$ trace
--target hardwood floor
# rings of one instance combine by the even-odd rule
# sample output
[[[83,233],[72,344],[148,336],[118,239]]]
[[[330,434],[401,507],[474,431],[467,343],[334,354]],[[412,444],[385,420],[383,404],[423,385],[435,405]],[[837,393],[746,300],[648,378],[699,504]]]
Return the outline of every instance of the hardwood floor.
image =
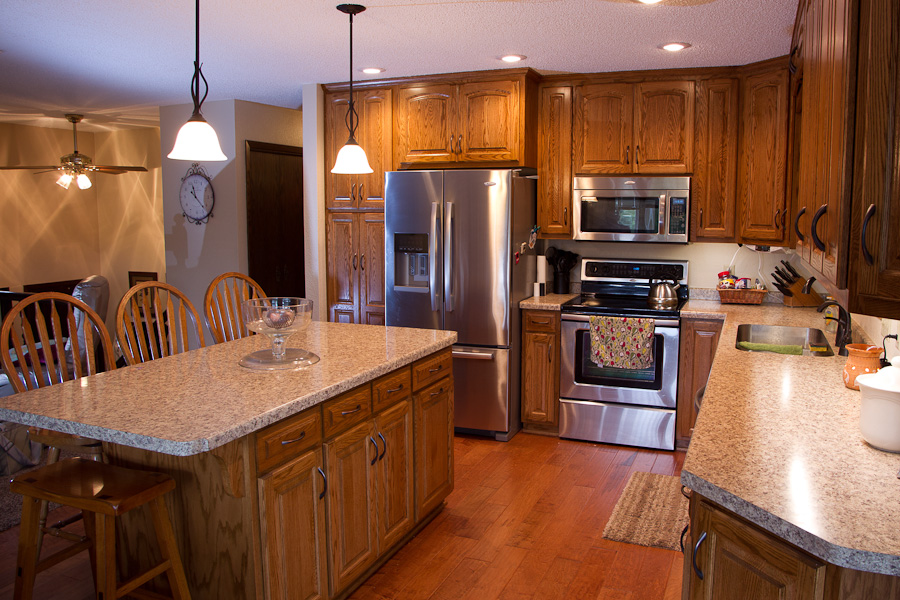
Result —
[[[683,462],[684,452],[662,452],[562,440],[556,438],[520,433],[507,443],[466,436],[455,437],[456,484],[443,512],[350,597],[354,600],[526,600],[677,600],[681,598],[682,557],[681,553],[603,540],[602,531],[632,471],[642,471],[678,475]],[[50,600],[86,600],[93,597],[93,585],[86,552],[78,557],[56,566],[38,576],[35,597]],[[0,534],[0,598],[12,598],[18,526]],[[50,515],[59,518],[71,509],[61,508]],[[48,538],[47,546],[61,542]]]

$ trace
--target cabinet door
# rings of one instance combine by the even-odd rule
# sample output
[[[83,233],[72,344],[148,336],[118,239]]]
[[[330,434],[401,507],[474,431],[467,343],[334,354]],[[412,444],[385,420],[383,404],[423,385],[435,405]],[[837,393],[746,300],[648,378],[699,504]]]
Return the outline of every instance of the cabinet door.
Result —
[[[541,237],[571,237],[572,229],[570,221],[572,194],[572,88],[567,86],[542,88],[540,98],[538,157],[538,182],[537,211]]]
[[[483,81],[461,84],[458,89],[456,114],[457,122],[450,134],[456,134],[455,160],[466,162],[505,161],[517,161],[520,157],[519,112],[520,85],[518,81],[501,80],[497,81]]]
[[[722,328],[722,320],[682,319],[680,337],[676,427],[676,441],[679,447],[686,447],[699,411],[698,392],[706,386]]]
[[[824,597],[825,565],[777,538],[704,501],[700,501],[696,511],[697,519],[691,524],[692,543],[700,546],[695,552],[696,568],[703,573],[703,580],[691,569],[690,600],[714,600],[734,597],[736,589],[743,600],[818,600]]]
[[[522,421],[528,423],[555,426],[558,422],[559,333],[525,332],[523,343],[522,372]]]
[[[325,445],[328,477],[329,550],[332,596],[336,595],[363,573],[376,558],[377,552],[375,463],[378,455],[375,439],[375,429],[373,421],[366,421],[333,439]]]
[[[746,243],[780,244],[787,239],[785,231],[786,215],[786,191],[785,187],[788,104],[788,76],[786,67],[748,76],[744,81],[742,119],[743,126],[739,178],[740,241]]]
[[[414,398],[416,458],[416,520],[418,521],[435,509],[453,489],[453,425],[454,421],[453,386],[452,376],[442,379],[418,392]]]
[[[683,174],[691,172],[694,140],[694,81],[677,81],[673,82],[642,82],[635,86],[636,103],[634,119],[635,165],[634,171],[657,174]]]
[[[577,87],[575,93],[575,110],[573,139],[574,149],[574,162],[576,174],[587,173],[630,173],[633,169],[633,84],[592,84]]]
[[[451,84],[437,84],[404,88],[399,91],[396,125],[396,140],[395,163],[424,162],[446,162],[454,159],[453,153],[456,141],[454,128],[455,120],[455,104],[456,86]]]
[[[349,107],[349,93],[332,93],[325,96],[325,149],[326,199],[326,208],[333,209],[350,209],[356,207],[356,195],[357,175],[352,175],[330,173],[340,148],[348,141],[349,133],[346,123],[347,112]]]
[[[415,522],[414,511],[414,483],[412,398],[400,402],[377,416],[375,420],[377,439],[383,445],[377,464],[378,545],[379,554],[392,547],[409,532]]]
[[[334,322],[358,323],[359,305],[358,275],[359,263],[357,215],[350,213],[342,213],[328,212],[327,217],[327,269],[329,317]]]
[[[691,241],[735,241],[735,205],[737,190],[737,166],[739,113],[738,108],[739,80],[730,78],[697,82],[695,168],[691,184]]]
[[[356,106],[360,118],[357,139],[366,154],[374,173],[357,175],[357,186],[355,193],[358,208],[370,210],[384,210],[384,172],[392,170],[392,95],[390,89],[377,89],[358,92]]]
[[[264,581],[267,598],[274,600],[310,600],[328,597],[327,584],[325,512],[324,492],[326,486],[321,448],[306,453],[260,478],[258,482],[261,516],[260,523],[264,565]]]
[[[359,215],[359,251],[360,255],[358,275],[361,298],[359,299],[360,315],[358,322],[363,324],[384,325],[385,303],[385,281],[384,264],[385,250],[384,243],[385,239],[384,214],[380,213],[363,213]]]

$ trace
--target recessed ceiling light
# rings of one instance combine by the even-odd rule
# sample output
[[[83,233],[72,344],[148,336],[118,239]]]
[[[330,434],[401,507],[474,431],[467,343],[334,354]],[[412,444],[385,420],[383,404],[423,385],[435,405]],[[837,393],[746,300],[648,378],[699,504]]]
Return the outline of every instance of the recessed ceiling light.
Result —
[[[527,58],[527,57],[523,55],[510,54],[508,55],[501,56],[501,60],[505,62],[512,63],[518,62],[523,60]]]
[[[691,44],[687,43],[679,42],[672,42],[674,43],[669,43],[662,46],[663,49],[672,52],[677,52],[685,49],[691,47]]]
[[[640,2],[644,4],[655,4],[660,2],[662,0],[637,0]]]
[[[375,67],[367,67],[369,68],[365,68],[361,69],[362,72],[366,74],[379,74],[385,72],[385,68]]]

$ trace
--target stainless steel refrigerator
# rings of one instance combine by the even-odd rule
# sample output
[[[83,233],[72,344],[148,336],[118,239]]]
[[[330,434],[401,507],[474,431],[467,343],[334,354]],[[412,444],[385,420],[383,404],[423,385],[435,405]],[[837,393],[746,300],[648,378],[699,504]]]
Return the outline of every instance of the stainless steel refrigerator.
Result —
[[[519,301],[531,295],[536,268],[534,250],[520,251],[535,224],[536,183],[532,172],[519,169],[403,171],[386,173],[385,201],[386,295],[386,325],[457,331],[458,343],[453,347],[455,394],[455,427],[462,430],[476,430],[506,441],[520,429],[520,388],[521,322]]]

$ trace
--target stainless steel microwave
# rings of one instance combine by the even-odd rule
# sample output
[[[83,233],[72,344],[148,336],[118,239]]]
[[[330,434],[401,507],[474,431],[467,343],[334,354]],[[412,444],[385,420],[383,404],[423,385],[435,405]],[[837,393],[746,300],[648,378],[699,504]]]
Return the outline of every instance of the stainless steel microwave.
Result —
[[[573,214],[575,240],[688,243],[688,217],[690,213],[690,177],[576,177],[574,181]]]

